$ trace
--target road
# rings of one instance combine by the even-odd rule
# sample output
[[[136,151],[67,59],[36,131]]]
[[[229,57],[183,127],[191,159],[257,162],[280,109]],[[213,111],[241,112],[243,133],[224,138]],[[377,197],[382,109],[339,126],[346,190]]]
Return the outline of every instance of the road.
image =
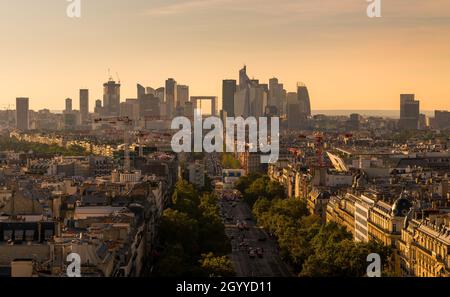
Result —
[[[234,202],[220,201],[221,212],[223,213],[227,236],[231,239],[232,251],[230,258],[233,264],[237,277],[294,277],[286,264],[282,260],[279,254],[276,242],[267,235],[264,230],[257,227],[251,211],[248,205],[244,201],[236,202],[235,208],[232,206]],[[206,154],[205,161],[207,172],[210,177],[222,175],[222,166],[219,153]],[[255,249],[259,248],[263,250],[263,258],[257,257],[251,258],[248,251],[249,247]],[[249,230],[241,231],[237,226],[237,222],[245,222]],[[241,246],[242,242],[246,242],[248,246]],[[232,220],[226,221],[227,216]],[[261,238],[265,238],[265,241],[260,241]]]
[[[232,208],[232,203],[228,202],[223,202],[220,207],[225,215],[234,218],[226,226],[226,232],[232,243],[232,253],[230,257],[234,266],[237,277],[291,277],[293,276],[286,264],[282,261],[278,251],[276,242],[268,237],[266,233],[255,225],[250,208],[245,202],[237,202],[236,207]],[[248,254],[248,248],[240,245],[242,241],[246,241],[251,249],[262,248],[264,251],[262,259],[258,257],[252,258]],[[245,222],[250,229],[247,231],[240,231],[236,224],[236,221]],[[258,241],[262,237],[266,238],[266,241]],[[245,220],[251,218],[253,220]]]

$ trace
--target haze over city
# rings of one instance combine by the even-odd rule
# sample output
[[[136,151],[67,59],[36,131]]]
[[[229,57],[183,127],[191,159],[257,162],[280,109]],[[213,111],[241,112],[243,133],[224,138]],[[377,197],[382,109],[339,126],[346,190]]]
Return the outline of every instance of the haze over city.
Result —
[[[1,1],[0,26],[2,45],[0,51],[2,91],[0,95],[0,107],[14,106],[16,97],[30,97],[30,109],[49,108],[53,110],[63,110],[65,97],[77,98],[80,87],[90,89],[92,109],[96,98],[102,98],[102,84],[107,81],[109,67],[115,79],[118,71],[122,84],[122,100],[136,97],[136,83],[156,87],[161,86],[168,77],[174,77],[177,81],[190,86],[191,95],[209,95],[221,97],[222,79],[237,78],[236,70],[247,64],[249,74],[265,82],[275,75],[289,91],[295,91],[297,81],[305,81],[310,91],[314,110],[351,109],[398,109],[398,97],[400,93],[415,93],[421,101],[421,110],[450,109],[450,55],[450,2],[443,0],[427,1],[411,0],[383,1],[382,18],[370,19],[366,15],[367,2],[362,0],[321,1],[281,0],[273,7],[274,1],[262,0],[220,0],[150,1],[138,0],[122,1],[112,0],[82,1],[82,17],[78,19],[67,18],[66,12],[67,2],[54,0],[32,1]]]

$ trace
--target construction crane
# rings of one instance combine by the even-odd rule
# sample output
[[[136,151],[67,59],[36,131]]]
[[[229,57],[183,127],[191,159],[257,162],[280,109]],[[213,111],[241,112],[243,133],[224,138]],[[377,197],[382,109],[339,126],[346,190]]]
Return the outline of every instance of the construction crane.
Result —
[[[104,123],[117,126],[119,127],[123,127],[124,131],[124,165],[124,169],[125,173],[130,173],[131,171],[130,152],[130,129],[133,123],[133,121],[127,117],[108,117],[106,118],[99,118],[94,120],[95,123]]]

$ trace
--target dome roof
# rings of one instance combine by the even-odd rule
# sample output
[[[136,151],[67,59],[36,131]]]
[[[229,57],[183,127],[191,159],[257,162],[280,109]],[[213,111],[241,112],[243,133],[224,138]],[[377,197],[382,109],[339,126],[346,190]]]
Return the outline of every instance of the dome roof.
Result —
[[[402,193],[398,199],[394,202],[392,209],[392,215],[399,217],[406,217],[408,214],[412,206],[412,203],[406,193]]]

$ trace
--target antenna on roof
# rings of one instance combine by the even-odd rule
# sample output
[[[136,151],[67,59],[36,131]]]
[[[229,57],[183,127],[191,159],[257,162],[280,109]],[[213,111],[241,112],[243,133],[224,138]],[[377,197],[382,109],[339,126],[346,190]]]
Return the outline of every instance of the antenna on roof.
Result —
[[[113,79],[112,75],[111,77],[111,72],[109,67],[108,69],[108,73],[109,81],[112,81]]]

